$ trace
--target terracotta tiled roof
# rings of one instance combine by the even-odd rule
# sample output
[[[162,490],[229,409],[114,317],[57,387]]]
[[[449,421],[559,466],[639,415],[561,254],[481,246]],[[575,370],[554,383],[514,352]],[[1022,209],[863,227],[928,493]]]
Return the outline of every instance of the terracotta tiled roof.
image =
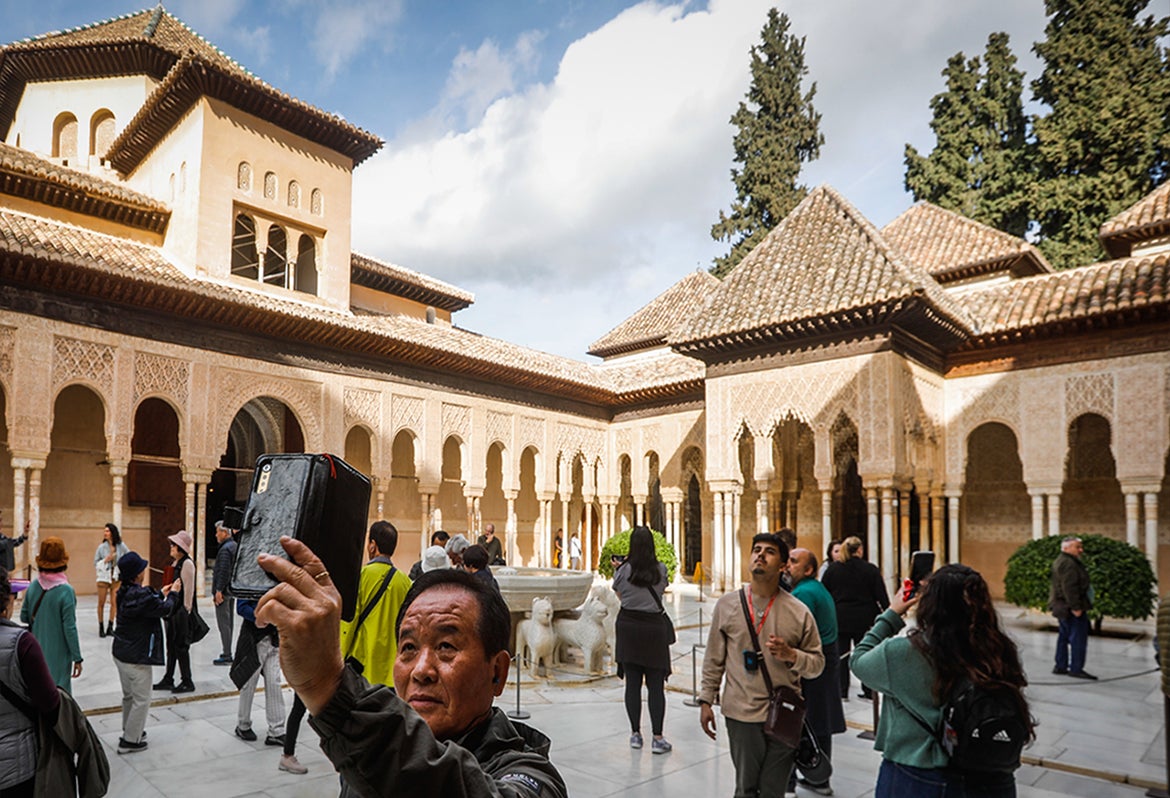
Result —
[[[1170,180],[1102,225],[1099,238],[1109,254],[1114,257],[1124,257],[1131,254],[1133,243],[1170,234]]]
[[[256,77],[159,6],[68,31],[47,34],[0,47],[0,138],[6,136],[26,82],[142,73],[161,81],[130,125],[119,135],[108,153],[112,165],[127,174],[201,95],[211,96],[350,157],[358,164],[382,146],[381,139],[341,118],[289,96]]]
[[[407,298],[448,311],[458,311],[474,303],[474,294],[424,274],[354,252],[351,255],[351,280],[356,284]]]
[[[549,354],[447,325],[434,325],[404,316],[355,315],[242,287],[190,278],[173,265],[158,248],[21,213],[0,209],[0,282],[95,299],[261,335],[299,341],[509,385],[566,398],[611,406],[635,403],[695,389],[696,375],[702,376],[702,363],[675,355],[623,369],[608,369]]]
[[[1059,334],[1078,329],[1097,329],[1122,321],[1129,323],[1153,319],[1170,320],[1170,268],[1166,254],[1146,258],[1116,260],[1023,279],[971,291],[963,296],[970,310],[979,320],[979,330],[969,343],[971,347],[1018,340],[1043,334]]]
[[[908,259],[918,264],[941,284],[993,272],[1009,270],[1017,277],[1054,271],[1047,261],[1033,245],[1022,239],[927,202],[919,202],[881,229],[883,238]]]
[[[873,226],[833,189],[823,185],[814,190],[724,279],[706,308],[687,327],[672,334],[668,341],[683,353],[742,351],[771,346],[786,340],[838,334],[844,330],[897,321],[903,327],[915,329],[922,337],[941,334],[948,340],[960,337],[973,328],[971,317],[955,299],[947,294],[922,268],[891,248]]]
[[[650,355],[637,355],[613,360],[593,367],[603,375],[612,389],[619,393],[632,393],[643,392],[657,387],[689,384],[699,391],[705,378],[706,368],[701,361],[667,350],[663,350]]]
[[[619,353],[663,344],[671,331],[689,322],[704,306],[719,285],[719,279],[704,270],[688,274],[605,335],[591,345],[589,354],[605,357]]]
[[[160,233],[165,231],[171,212],[163,203],[111,181],[80,171],[61,166],[27,151],[0,142],[0,192],[77,212]]]

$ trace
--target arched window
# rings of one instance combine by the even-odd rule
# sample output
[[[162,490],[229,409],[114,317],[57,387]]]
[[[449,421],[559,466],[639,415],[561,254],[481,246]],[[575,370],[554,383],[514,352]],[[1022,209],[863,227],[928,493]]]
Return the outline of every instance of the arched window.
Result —
[[[295,208],[299,208],[301,203],[301,190],[299,184],[295,181],[290,181],[287,194],[287,203],[289,207]]]
[[[95,155],[104,158],[115,137],[115,117],[108,109],[103,109],[96,112],[93,116],[90,123],[90,155]]]
[[[299,239],[295,273],[295,288],[299,291],[316,295],[317,291],[316,244],[312,237],[306,234],[302,234]]]
[[[181,164],[179,172],[179,191],[180,195],[185,194],[186,188],[186,164],[184,160]]]
[[[53,157],[67,160],[75,160],[78,155],[78,123],[76,118],[72,113],[64,112],[57,116],[53,128],[53,144],[52,151]]]
[[[240,162],[238,166],[237,175],[237,188],[242,191],[246,192],[250,192],[252,188],[252,166],[247,162]]]
[[[263,283],[285,287],[287,284],[287,235],[284,229],[277,225],[273,225],[269,228],[264,258]]]
[[[311,212],[316,215],[323,215],[323,194],[319,188],[314,188],[311,193]]]
[[[256,228],[254,220],[245,214],[239,214],[235,217],[232,250],[231,274],[253,280],[259,279],[259,267],[256,242]]]
[[[176,177],[173,172],[169,177],[169,201],[173,204],[176,194]]]
[[[277,195],[277,178],[274,172],[266,172],[264,179],[264,196],[266,199],[275,200]]]

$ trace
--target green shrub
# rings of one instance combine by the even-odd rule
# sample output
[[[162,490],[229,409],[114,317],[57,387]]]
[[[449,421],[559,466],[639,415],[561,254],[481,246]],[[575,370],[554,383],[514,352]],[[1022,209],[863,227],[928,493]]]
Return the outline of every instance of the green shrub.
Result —
[[[598,571],[607,578],[612,578],[614,570],[611,560],[612,555],[625,556],[629,553],[629,543],[632,530],[626,530],[610,538],[603,547],[599,556]],[[678,560],[674,548],[660,532],[652,531],[657,559],[666,566],[668,582],[673,581],[678,567]]]
[[[1081,560],[1087,567],[1091,581],[1094,605],[1088,615],[1096,622],[1105,617],[1144,619],[1153,614],[1156,580],[1146,556],[1135,546],[1101,535],[1081,535],[1085,550]],[[1025,544],[1010,556],[1005,577],[1005,596],[1008,601],[1019,606],[1047,610],[1050,592],[1052,564],[1060,552],[1062,536],[1050,536]]]

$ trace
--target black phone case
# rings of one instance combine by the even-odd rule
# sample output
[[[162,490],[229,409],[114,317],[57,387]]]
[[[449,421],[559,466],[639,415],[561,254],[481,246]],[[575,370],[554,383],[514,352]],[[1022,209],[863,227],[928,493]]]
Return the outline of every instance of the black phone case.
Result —
[[[322,561],[341,595],[343,620],[352,620],[355,610],[371,488],[369,479],[338,457],[325,454],[265,454],[258,458],[238,540],[238,547],[230,588],[235,597],[258,600],[278,582],[258,565],[257,556],[262,552],[288,559],[278,539],[285,534],[306,543]]]

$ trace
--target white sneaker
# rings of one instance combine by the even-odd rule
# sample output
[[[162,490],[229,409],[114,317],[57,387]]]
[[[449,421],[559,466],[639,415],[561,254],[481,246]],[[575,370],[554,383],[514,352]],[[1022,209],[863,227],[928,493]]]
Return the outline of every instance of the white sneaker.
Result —
[[[279,770],[299,775],[307,774],[308,768],[300,763],[294,755],[290,754],[288,755],[282,755],[279,761],[278,768]]]

